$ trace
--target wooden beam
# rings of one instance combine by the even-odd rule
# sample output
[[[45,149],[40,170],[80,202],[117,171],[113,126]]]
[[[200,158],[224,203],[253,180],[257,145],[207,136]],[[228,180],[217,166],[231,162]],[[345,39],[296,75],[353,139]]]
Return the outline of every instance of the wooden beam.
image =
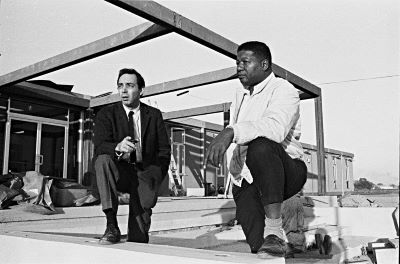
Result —
[[[320,96],[314,99],[315,103],[315,111],[316,129],[316,133],[317,153],[318,175],[318,194],[321,195],[325,195],[326,191],[326,182],[325,159],[324,137],[323,126],[322,102],[321,94]]]
[[[192,118],[177,118],[179,119],[175,119],[167,120],[166,123],[176,123],[180,125],[185,125],[191,127],[205,128],[206,130],[218,132],[223,130],[224,127],[221,125]]]
[[[106,0],[106,1],[153,22],[170,28],[175,32],[194,41],[231,58],[236,60],[236,55],[238,46],[239,45],[231,41],[202,26],[171,10],[153,1],[120,0]],[[273,70],[276,75],[289,81],[298,89],[310,94],[313,97],[319,96],[321,89],[296,75],[273,63]]]
[[[154,24],[150,22],[147,22],[123,31],[87,44],[47,59],[7,74],[0,76],[0,87],[8,86],[51,72],[106,54],[138,43],[170,33],[171,30],[159,25]]]
[[[153,1],[117,0],[105,0],[110,3],[142,17],[157,24],[169,27],[175,32],[181,35],[216,51],[234,59],[236,59],[236,54],[237,44],[196,23],[181,15]]]
[[[144,93],[142,97],[146,97],[165,93],[177,91],[209,84],[216,83],[236,78],[236,67],[232,67],[223,69],[192,76],[176,80],[153,85],[144,88]],[[90,103],[91,107],[95,107],[116,102],[120,101],[120,98],[118,94],[111,94],[111,95],[98,98],[93,98]]]
[[[218,104],[206,106],[187,109],[169,112],[163,113],[163,116],[164,120],[174,119],[186,117],[196,116],[200,115],[216,113],[223,112],[229,110],[231,103],[221,103],[223,104]]]
[[[230,80],[237,78],[236,67],[230,67],[224,69],[213,71],[176,80],[161,83],[145,87],[144,92],[142,98],[155,95],[178,91],[182,90],[201,86],[225,81]],[[90,103],[90,107],[96,107],[117,102],[121,100],[118,94],[111,94],[106,96],[95,98],[97,97],[92,98]],[[315,97],[305,92],[300,92],[300,100],[309,99]]]
[[[272,67],[274,73],[278,76],[285,79],[291,83],[298,89],[304,92],[309,94],[310,96],[309,98],[319,97],[321,93],[321,89],[318,87],[305,80],[285,69],[279,66],[280,65],[273,64]]]

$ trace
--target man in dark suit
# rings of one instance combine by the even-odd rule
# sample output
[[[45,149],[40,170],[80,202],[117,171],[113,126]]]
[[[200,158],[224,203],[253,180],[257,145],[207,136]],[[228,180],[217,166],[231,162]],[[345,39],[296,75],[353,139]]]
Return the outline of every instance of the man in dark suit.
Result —
[[[121,69],[118,74],[117,83],[118,91],[122,102],[111,104],[101,109],[96,116],[94,129],[95,165],[96,178],[103,211],[106,215],[107,223],[106,231],[100,240],[100,244],[111,244],[119,242],[121,236],[117,221],[118,199],[117,191],[130,193],[128,228],[128,237],[126,241],[147,243],[149,239],[148,232],[150,227],[151,209],[155,206],[157,199],[157,192],[160,185],[167,173],[170,160],[170,143],[160,110],[143,103],[139,100],[145,86],[144,78],[135,69]]]

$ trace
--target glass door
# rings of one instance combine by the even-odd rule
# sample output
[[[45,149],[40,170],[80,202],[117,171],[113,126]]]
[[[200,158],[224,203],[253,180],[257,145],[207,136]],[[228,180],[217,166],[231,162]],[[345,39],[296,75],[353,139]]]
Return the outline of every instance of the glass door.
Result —
[[[40,150],[40,156],[41,162],[39,170],[43,175],[58,177],[63,177],[64,163],[64,159],[65,129],[64,127],[45,124],[43,124],[41,129]]]
[[[38,161],[36,154],[37,128],[37,124],[35,123],[17,120],[12,120],[11,122],[9,148],[9,152],[8,171],[14,172],[18,172],[33,171],[36,169],[36,164]]]
[[[61,177],[67,178],[68,130],[68,122],[40,117],[29,116],[15,113],[9,113],[9,117],[6,126],[6,136],[4,152],[3,174],[10,172],[16,172],[37,171],[46,176]]]

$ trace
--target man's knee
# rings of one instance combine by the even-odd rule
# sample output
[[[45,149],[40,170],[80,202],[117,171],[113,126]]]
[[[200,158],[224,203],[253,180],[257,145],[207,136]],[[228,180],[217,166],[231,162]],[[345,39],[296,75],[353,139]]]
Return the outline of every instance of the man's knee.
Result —
[[[98,155],[95,160],[95,169],[100,168],[107,164],[114,163],[114,161],[112,157],[108,154],[100,154],[102,155]]]
[[[279,148],[282,148],[280,144],[273,141],[267,138],[262,137],[258,137],[250,142],[248,145],[247,154],[247,159],[250,160],[257,160],[260,158],[264,159],[272,154],[278,154],[279,152]]]

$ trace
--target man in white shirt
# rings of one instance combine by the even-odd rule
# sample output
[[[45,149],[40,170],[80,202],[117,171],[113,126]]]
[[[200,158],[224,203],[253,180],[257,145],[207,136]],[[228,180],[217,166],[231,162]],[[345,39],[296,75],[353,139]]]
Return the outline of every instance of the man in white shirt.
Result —
[[[238,77],[243,86],[237,89],[230,110],[230,123],[210,144],[206,153],[206,161],[215,166],[221,165],[226,151],[227,156],[229,175],[234,183],[232,191],[237,208],[236,215],[238,221],[241,225],[252,253],[257,253],[260,258],[275,256],[284,257],[287,249],[286,239],[282,226],[281,210],[282,202],[299,192],[306,181],[307,175],[307,168],[302,160],[303,150],[299,141],[300,133],[300,100],[298,90],[286,80],[276,77],[272,71],[272,63],[270,50],[266,44],[254,41],[244,43],[238,47],[237,58],[237,71]],[[264,226],[266,231],[264,239]]]

